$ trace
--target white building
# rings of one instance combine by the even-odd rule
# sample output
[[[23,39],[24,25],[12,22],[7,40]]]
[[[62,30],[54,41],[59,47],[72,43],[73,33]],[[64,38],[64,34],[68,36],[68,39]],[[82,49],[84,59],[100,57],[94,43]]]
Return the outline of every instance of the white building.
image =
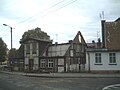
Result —
[[[87,49],[86,56],[86,66],[85,67],[86,71],[97,72],[116,72],[120,71],[120,51],[115,50],[101,49],[103,48],[99,49]]]

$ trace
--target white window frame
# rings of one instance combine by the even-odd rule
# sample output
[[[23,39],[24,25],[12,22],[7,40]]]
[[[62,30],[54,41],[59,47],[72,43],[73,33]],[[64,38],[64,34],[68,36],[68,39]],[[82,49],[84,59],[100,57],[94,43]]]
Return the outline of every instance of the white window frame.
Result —
[[[41,68],[45,68],[46,63],[45,65],[45,59],[41,59],[41,66],[40,64]]]
[[[48,62],[48,66],[49,68],[53,68],[54,66],[54,60],[53,59],[49,59]]]
[[[109,53],[109,64],[116,64],[116,53]]]
[[[95,53],[95,64],[99,64],[97,65],[102,64],[102,59],[101,55],[102,57],[101,53]]]

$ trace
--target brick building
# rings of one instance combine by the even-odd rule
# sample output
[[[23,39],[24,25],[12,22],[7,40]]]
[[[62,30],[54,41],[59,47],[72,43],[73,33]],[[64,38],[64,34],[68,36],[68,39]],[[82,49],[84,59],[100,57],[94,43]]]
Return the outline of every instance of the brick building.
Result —
[[[112,22],[107,22],[104,20],[101,21],[102,23],[101,22],[102,26],[102,34],[103,48],[105,48],[115,50],[120,50],[120,18],[118,18],[118,19]]]

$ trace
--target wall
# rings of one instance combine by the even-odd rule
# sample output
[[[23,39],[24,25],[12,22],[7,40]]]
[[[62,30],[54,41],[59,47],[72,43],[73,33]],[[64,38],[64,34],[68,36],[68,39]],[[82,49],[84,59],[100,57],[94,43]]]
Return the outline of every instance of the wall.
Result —
[[[74,64],[70,65],[70,71],[73,72],[79,72],[79,64]]]
[[[120,20],[113,22],[105,22],[105,34],[104,32],[105,38],[105,42],[106,48],[116,50],[120,50],[120,23],[119,22]]]
[[[89,69],[92,71],[114,71],[119,70],[120,72],[120,52],[112,52],[114,53],[116,53],[116,65],[109,65],[109,53],[111,53],[111,52],[100,52],[101,54],[102,59],[101,57],[102,62],[101,65],[95,65],[95,52],[89,52],[89,55],[87,51],[86,56],[86,63],[85,67],[86,71],[89,71]]]
[[[24,45],[24,49],[25,61],[25,69],[29,68],[27,66],[29,63],[29,59],[33,59],[34,60],[33,63],[34,61],[33,70],[37,70],[38,69],[39,61],[38,63],[39,56],[38,58],[39,54],[39,50],[38,49],[39,47],[37,42],[35,42],[36,44],[36,53],[34,55],[33,51],[33,47],[31,42],[29,42],[30,46],[30,52],[31,53],[27,54],[26,49],[27,48],[25,43]]]
[[[64,59],[62,58],[60,59],[58,59],[58,72],[64,72]]]

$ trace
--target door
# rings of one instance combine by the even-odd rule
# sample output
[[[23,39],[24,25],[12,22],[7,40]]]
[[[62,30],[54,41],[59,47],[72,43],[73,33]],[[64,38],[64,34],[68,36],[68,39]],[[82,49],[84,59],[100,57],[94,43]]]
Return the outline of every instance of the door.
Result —
[[[34,61],[33,63],[34,60],[33,59],[29,59],[29,71],[32,71],[33,69]]]

